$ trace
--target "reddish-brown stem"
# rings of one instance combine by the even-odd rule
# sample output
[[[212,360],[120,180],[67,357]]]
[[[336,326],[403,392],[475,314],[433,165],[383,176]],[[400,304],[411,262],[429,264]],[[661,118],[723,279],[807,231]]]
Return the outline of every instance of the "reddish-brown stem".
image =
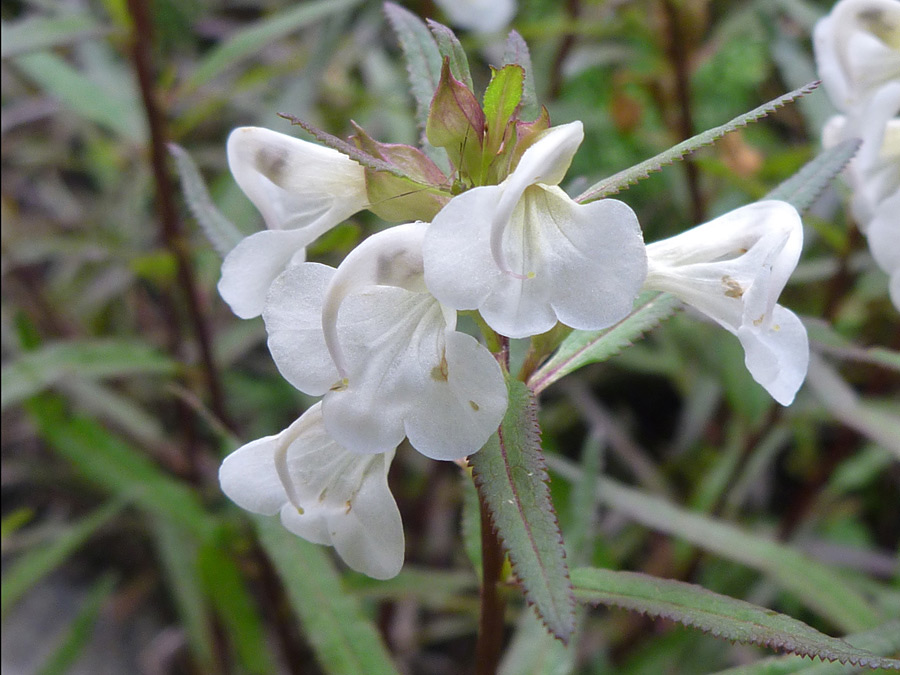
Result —
[[[492,524],[487,504],[479,495],[481,519],[482,577],[480,597],[479,633],[476,648],[476,675],[492,675],[497,672],[503,643],[505,602],[499,591],[499,586],[504,559],[503,550]]]
[[[146,0],[128,0],[129,11],[133,22],[132,55],[149,129],[151,161],[156,191],[156,203],[163,243],[176,261],[178,273],[178,281],[186,302],[192,329],[198,345],[204,374],[209,393],[211,409],[219,419],[228,424],[220,382],[212,354],[210,331],[201,308],[200,296],[194,278],[187,245],[182,232],[174,200],[174,185],[168,167],[166,123],[156,97],[153,70],[152,45],[152,24]],[[177,325],[172,325],[169,329],[178,333]]]
[[[682,31],[677,8],[674,0],[661,0],[665,14],[668,34],[667,53],[674,70],[677,103],[679,107],[679,134],[684,140],[693,136],[694,132],[690,94],[689,62],[686,43]],[[683,163],[685,168],[692,209],[692,218],[695,223],[702,223],[705,219],[705,208],[699,181],[699,172],[696,164],[691,157],[686,156]]]

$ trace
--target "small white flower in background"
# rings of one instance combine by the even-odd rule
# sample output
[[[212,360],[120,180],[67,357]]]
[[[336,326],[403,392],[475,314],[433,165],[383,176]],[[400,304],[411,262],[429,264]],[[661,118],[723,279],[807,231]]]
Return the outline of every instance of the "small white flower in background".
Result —
[[[701,311],[739,338],[745,352],[745,363],[752,376],[781,405],[790,405],[806,375],[809,357],[809,346],[806,330],[796,315],[776,302],[798,261],[802,246],[802,223],[796,209],[787,203],[778,201],[763,201],[740,208],[671,238],[648,244],[649,267],[645,285],[647,289],[669,292]]]
[[[434,218],[426,234],[424,246],[425,283],[439,301],[457,310],[477,309],[492,328],[503,335],[518,338],[547,332],[559,321],[573,328],[591,330],[607,327],[630,313],[646,273],[646,254],[636,214],[622,201],[607,199],[578,205],[559,186],[584,135],[581,122],[553,127],[524,152],[515,170],[500,185],[477,187],[453,198]]]
[[[359,453],[380,453],[395,447],[407,436],[413,448],[432,459],[458,460],[479,450],[499,426],[507,405],[507,392],[502,371],[490,352],[472,337],[455,330],[456,313],[443,307],[423,286],[421,246],[427,223],[400,225],[371,236],[346,257],[337,270],[313,262],[290,267],[273,283],[263,316],[269,336],[269,348],[282,375],[296,387],[312,395],[324,394],[323,421],[330,435],[348,450]]]
[[[435,0],[436,4],[441,8],[452,25],[479,33],[488,33],[501,31],[509,25],[517,10],[517,0]]]
[[[270,283],[291,263],[305,261],[305,248],[317,238],[368,204],[364,169],[355,161],[335,150],[262,128],[244,127],[233,130],[228,140],[228,162],[235,180],[262,215],[268,229],[246,237],[225,258],[218,288],[221,295],[240,318],[251,318],[261,313]]]
[[[889,275],[889,292],[891,300],[895,308],[900,312],[900,188],[890,197],[882,201],[876,214],[870,224],[866,234],[871,252],[878,265]]]
[[[277,435],[263,438],[244,445],[225,459],[219,473],[221,487],[226,495],[245,510],[265,515],[280,514],[282,525],[291,532],[313,543],[333,546],[342,559],[353,569],[378,579],[388,579],[400,572],[404,558],[404,536],[400,514],[387,482],[387,473],[395,451],[373,455],[360,455],[346,451],[329,436],[322,422],[321,404],[316,403],[288,428]]]
[[[878,90],[886,84],[900,80],[900,0],[842,0],[833,7],[831,12],[817,23],[814,32],[814,46],[819,75],[834,105],[845,114],[851,115],[867,104]]]
[[[866,108],[858,113],[855,121],[845,116],[831,117],[823,131],[823,147],[829,148],[846,139],[859,136],[862,140],[860,149],[845,171],[846,179],[852,190],[852,212],[861,231],[866,232],[882,202],[900,191],[900,115],[900,80],[881,89]]]

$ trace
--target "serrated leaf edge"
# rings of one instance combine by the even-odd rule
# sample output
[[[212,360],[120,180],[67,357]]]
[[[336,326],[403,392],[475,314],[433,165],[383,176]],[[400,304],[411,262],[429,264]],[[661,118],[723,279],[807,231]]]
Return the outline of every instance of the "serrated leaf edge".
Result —
[[[576,198],[576,202],[583,203],[596,200],[617,193],[669,165],[681,160],[689,154],[702,147],[710,145],[726,134],[755,122],[791,102],[815,90],[822,83],[817,80],[781,96],[735,118],[724,124],[696,135],[651,158],[602,180],[590,187]]]

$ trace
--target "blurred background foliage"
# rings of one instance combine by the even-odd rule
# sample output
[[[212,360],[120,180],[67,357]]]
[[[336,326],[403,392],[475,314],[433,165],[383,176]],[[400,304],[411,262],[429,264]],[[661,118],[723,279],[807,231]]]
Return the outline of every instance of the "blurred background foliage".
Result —
[[[293,133],[276,112],[289,112],[335,134],[348,135],[352,119],[382,141],[414,143],[417,136],[404,64],[375,0],[151,0],[152,31],[132,19],[143,0],[2,0],[2,437],[3,673],[376,673],[456,673],[471,672],[478,603],[473,492],[455,464],[431,462],[402,447],[390,477],[407,533],[407,566],[394,581],[375,582],[345,570],[330,551],[296,540],[272,522],[251,519],[221,496],[215,476],[220,458],[241,443],[283,429],[311,402],[280,378],[267,352],[262,322],[237,320],[214,292],[221,261],[186,208],[172,170],[154,178],[151,140],[165,138],[185,147],[201,169],[216,204],[246,235],[262,227],[261,219],[228,174],[224,149],[230,128],[254,124]],[[806,317],[815,352],[809,380],[790,409],[779,408],[747,375],[737,340],[683,312],[609,363],[588,368],[547,391],[540,411],[554,494],[572,565],[587,564],[687,580],[791,614],[830,634],[865,632],[900,616],[898,577],[900,414],[898,395],[900,323],[887,298],[886,283],[845,212],[837,185],[807,213],[804,257],[781,302]],[[569,174],[571,193],[815,78],[809,31],[832,3],[807,0],[521,0],[514,24],[531,46],[537,89],[555,124],[582,119],[587,135]],[[637,212],[649,242],[761,197],[817,153],[819,130],[831,109],[821,90],[621,194]],[[766,653],[619,610],[584,610],[578,640],[568,649],[548,638],[512,589],[505,673],[701,673],[752,662]],[[316,243],[310,257],[332,264],[381,223],[363,212]],[[152,136],[135,69],[135,34],[148,44],[160,126]],[[502,35],[461,34],[481,88],[499,56]],[[402,2],[419,16],[443,19],[434,2]],[[811,665],[798,660],[778,665],[786,673]],[[861,640],[887,640],[877,630]]]

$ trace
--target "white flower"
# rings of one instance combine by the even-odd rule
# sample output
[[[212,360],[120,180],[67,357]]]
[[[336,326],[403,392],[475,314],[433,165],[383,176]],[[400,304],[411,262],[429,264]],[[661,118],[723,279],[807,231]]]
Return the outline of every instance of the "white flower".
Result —
[[[399,511],[387,484],[387,473],[395,451],[372,455],[360,455],[346,451],[329,436],[322,422],[321,404],[316,403],[288,428],[277,435],[263,438],[244,445],[225,459],[219,473],[221,487],[227,496],[244,509],[264,515],[280,514],[283,526],[293,533],[314,543],[333,546],[344,561],[353,569],[378,579],[392,578],[401,570],[404,557],[404,535]]]
[[[797,264],[802,246],[802,224],[798,213],[790,204],[778,201],[762,201],[740,208],[671,238],[647,245],[649,268],[645,288],[669,292],[706,314],[739,339],[745,351],[745,363],[752,376],[782,405],[790,405],[806,374],[809,357],[809,346],[806,330],[795,314],[775,302]]]
[[[889,276],[889,291],[892,303],[900,312],[900,188],[890,197],[882,201],[866,233],[870,249],[874,258],[879,265]]]
[[[364,168],[348,157],[335,150],[262,128],[245,127],[233,130],[228,140],[228,162],[235,180],[261,213],[268,229],[245,238],[224,259],[218,290],[238,317],[251,318],[261,313],[270,283],[291,263],[305,261],[305,246],[368,204]]]
[[[405,436],[420,453],[438,460],[460,459],[479,450],[498,427],[508,403],[502,370],[491,354],[471,336],[455,331],[456,313],[443,307],[425,289],[422,279],[421,243],[427,224],[419,223],[396,226],[370,237],[348,255],[337,270],[312,262],[290,267],[272,285],[264,315],[271,352],[281,373],[296,387],[312,395],[324,394],[322,417],[330,435],[350,452],[379,454],[397,446]]]
[[[481,33],[489,33],[503,30],[512,20],[517,10],[517,0],[436,0],[436,4],[442,9],[447,16],[450,23],[455,26]]]
[[[507,337],[525,337],[546,332],[559,321],[574,328],[590,330],[607,327],[629,314],[646,272],[646,255],[640,228],[634,212],[621,201],[608,199],[582,205],[573,201],[558,186],[584,136],[581,122],[551,128],[524,153],[516,169],[499,185],[473,188],[453,198],[437,215],[426,233],[424,247],[425,279],[428,289],[444,304],[458,310],[477,309],[492,328]]]
[[[848,138],[860,137],[862,141],[859,151],[845,171],[845,175],[853,192],[852,201],[853,214],[860,229],[865,232],[882,202],[900,191],[900,107],[900,81],[886,85],[875,94],[867,106],[852,117],[836,116],[829,120],[823,132],[823,146],[829,148]]]
[[[878,90],[887,83],[900,80],[900,2],[896,0],[841,0],[833,8],[831,12],[817,23],[814,32],[814,47],[819,74],[830,97],[837,108],[845,114],[852,114],[865,105]]]

